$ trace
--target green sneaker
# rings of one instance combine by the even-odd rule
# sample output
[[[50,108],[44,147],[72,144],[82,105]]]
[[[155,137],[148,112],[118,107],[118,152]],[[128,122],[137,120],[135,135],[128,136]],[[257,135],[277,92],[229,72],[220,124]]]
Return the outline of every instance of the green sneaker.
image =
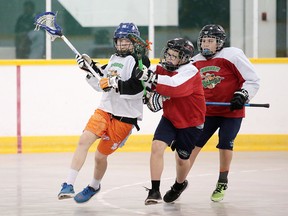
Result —
[[[213,192],[211,196],[211,200],[215,202],[219,202],[219,201],[223,200],[225,193],[225,191],[228,187],[227,183],[224,183],[218,182],[216,186],[216,188]]]

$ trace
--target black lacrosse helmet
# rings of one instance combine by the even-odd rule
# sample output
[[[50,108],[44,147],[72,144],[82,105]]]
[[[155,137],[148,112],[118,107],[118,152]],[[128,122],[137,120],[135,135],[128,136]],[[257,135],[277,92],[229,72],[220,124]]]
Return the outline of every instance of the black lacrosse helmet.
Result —
[[[219,50],[223,49],[226,39],[226,34],[224,28],[220,25],[212,24],[208,24],[210,25],[206,25],[201,29],[197,42],[198,50],[202,55],[206,57],[210,57],[214,55],[215,53],[204,51],[203,50],[201,47],[202,40],[205,36],[206,37],[216,38],[217,43],[217,47],[216,51],[221,51]]]
[[[174,38],[176,39],[169,40],[166,45],[163,49],[161,55],[160,62],[163,67],[169,71],[173,71],[179,68],[180,65],[187,64],[190,60],[190,58],[192,58],[194,51],[194,47],[192,42],[186,39],[182,38]],[[171,49],[179,53],[178,55],[180,60],[180,61],[178,65],[174,65],[169,62],[166,61],[167,53],[167,52],[170,48]]]

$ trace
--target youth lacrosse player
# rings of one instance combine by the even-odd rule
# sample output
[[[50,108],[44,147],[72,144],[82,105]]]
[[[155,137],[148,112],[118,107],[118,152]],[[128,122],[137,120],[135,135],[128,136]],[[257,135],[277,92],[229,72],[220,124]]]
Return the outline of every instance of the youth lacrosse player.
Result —
[[[108,156],[124,145],[132,131],[134,126],[139,130],[137,121],[142,119],[143,107],[142,99],[143,93],[143,87],[141,81],[136,78],[136,69],[138,65],[138,53],[134,53],[134,47],[132,43],[128,38],[128,34],[133,34],[137,37],[140,37],[140,33],[136,25],[132,23],[121,23],[115,30],[113,39],[116,52],[110,58],[108,64],[100,68],[96,66],[95,62],[87,55],[76,56],[77,62],[80,68],[88,72],[86,78],[89,84],[97,91],[103,92],[100,104],[89,120],[81,136],[76,150],[74,154],[68,175],[58,196],[59,200],[73,197],[77,203],[82,203],[86,202],[98,192],[99,192],[101,187],[100,183],[106,171],[108,165],[107,160]],[[74,185],[77,176],[85,161],[88,150],[97,139],[100,139],[95,155],[95,160],[94,175],[90,183],[80,192],[74,197]],[[86,62],[101,76],[100,80],[92,75],[89,71]],[[150,62],[147,56],[142,56],[143,63],[146,67],[150,67]]]
[[[145,202],[146,205],[155,204],[161,201],[162,197],[160,191],[160,185],[161,177],[164,167],[164,151],[169,146],[175,152],[176,168],[176,177],[175,182],[162,199],[168,203],[175,201],[188,186],[188,182],[186,178],[190,168],[190,163],[189,158],[194,146],[202,131],[206,109],[203,89],[200,74],[195,66],[191,64],[190,59],[193,55],[194,47],[190,41],[182,38],[176,38],[168,41],[161,54],[160,63],[154,71],[147,70],[140,71],[138,75],[139,79],[143,80],[147,83],[152,83],[152,92],[148,92],[147,104],[148,108],[155,112],[163,108],[163,114],[155,132],[152,143],[150,159],[150,171],[152,188],[147,190],[149,191],[148,196]]]
[[[217,202],[223,200],[225,191],[228,183],[228,175],[232,158],[234,144],[234,140],[239,132],[242,120],[245,116],[244,104],[251,100],[255,95],[259,88],[259,78],[253,66],[244,54],[242,50],[232,47],[224,47],[226,36],[224,29],[220,25],[210,24],[203,27],[199,34],[197,45],[200,53],[193,57],[193,64],[200,70],[206,101],[231,102],[230,107],[216,106],[207,106],[205,124],[203,132],[194,149],[190,157],[191,164],[191,168],[198,154],[202,148],[216,131],[218,128],[218,143],[216,147],[219,149],[219,154],[220,164],[218,181],[216,187],[211,196],[211,200]]]

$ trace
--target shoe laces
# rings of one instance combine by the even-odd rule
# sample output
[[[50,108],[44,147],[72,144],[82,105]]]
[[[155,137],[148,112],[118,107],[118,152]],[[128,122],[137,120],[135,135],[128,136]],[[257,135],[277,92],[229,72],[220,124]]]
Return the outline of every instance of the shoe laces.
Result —
[[[144,186],[143,186],[147,192],[148,191],[150,192],[148,194],[149,196],[153,194],[153,192],[158,192],[156,190],[150,189]]]
[[[218,183],[216,189],[214,190],[220,193],[223,191],[221,190],[226,190],[227,188],[227,183]]]
[[[181,189],[179,189],[175,188],[175,185],[173,185],[172,187],[171,185],[171,190],[178,193],[179,192],[184,188],[184,185],[182,185]]]
[[[84,188],[83,192],[82,190],[83,195],[86,195],[87,194],[91,191],[93,191],[93,188],[88,186],[89,187]]]
[[[144,186],[142,186],[144,187],[146,191],[148,191],[153,190],[148,188]]]
[[[62,186],[64,188],[66,188],[70,186],[71,185],[66,184],[68,183],[63,183]]]

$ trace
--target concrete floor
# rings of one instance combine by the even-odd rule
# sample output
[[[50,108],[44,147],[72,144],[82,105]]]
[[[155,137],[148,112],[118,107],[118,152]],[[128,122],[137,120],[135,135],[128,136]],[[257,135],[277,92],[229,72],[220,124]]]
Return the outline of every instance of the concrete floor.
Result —
[[[235,152],[229,177],[229,186],[224,200],[218,203],[210,202],[210,196],[215,186],[218,176],[218,152],[201,152],[196,162],[188,177],[189,187],[174,204],[161,203],[156,205],[145,206],[144,201],[147,196],[144,186],[150,187],[149,160],[149,153],[115,153],[110,158],[107,172],[102,182],[102,191],[85,204],[76,204],[73,199],[58,201],[57,196],[61,186],[66,177],[73,153],[22,154],[16,154],[0,155],[0,216],[30,216],[55,215],[62,216],[66,215],[89,216],[97,215],[102,216],[135,216],[139,215],[156,216],[160,215],[171,216],[245,216],[288,216],[288,151],[278,152]],[[165,156],[165,166],[161,186],[162,197],[173,183],[175,178],[175,165],[173,153],[167,152]],[[76,192],[80,191],[90,183],[93,171],[93,153],[89,153],[86,162],[79,175],[75,185]]]

